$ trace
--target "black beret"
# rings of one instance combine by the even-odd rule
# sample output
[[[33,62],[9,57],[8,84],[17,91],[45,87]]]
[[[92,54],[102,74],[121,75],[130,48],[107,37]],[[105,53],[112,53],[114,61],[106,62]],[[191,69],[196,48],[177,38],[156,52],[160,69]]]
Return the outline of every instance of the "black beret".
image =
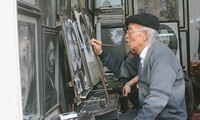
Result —
[[[148,27],[152,28],[158,31],[159,29],[159,21],[157,17],[153,15],[146,13],[139,13],[141,14],[137,14],[129,16],[125,21],[125,24],[128,26],[129,23],[135,23]]]

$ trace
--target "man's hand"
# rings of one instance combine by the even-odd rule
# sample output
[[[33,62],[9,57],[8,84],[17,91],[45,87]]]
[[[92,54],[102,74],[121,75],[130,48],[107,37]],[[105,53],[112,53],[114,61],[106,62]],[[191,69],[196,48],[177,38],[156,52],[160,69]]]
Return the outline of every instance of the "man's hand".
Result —
[[[123,96],[127,96],[131,91],[131,87],[129,85],[125,84],[123,88]]]
[[[99,55],[103,52],[101,44],[102,44],[102,41],[101,40],[97,40],[94,38],[93,37],[90,41],[90,43],[93,47],[94,48],[94,52],[98,55]]]

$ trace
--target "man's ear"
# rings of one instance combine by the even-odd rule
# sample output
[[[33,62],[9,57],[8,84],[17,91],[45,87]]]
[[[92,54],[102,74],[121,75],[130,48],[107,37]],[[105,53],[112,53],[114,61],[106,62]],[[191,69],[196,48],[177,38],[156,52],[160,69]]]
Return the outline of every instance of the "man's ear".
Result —
[[[143,36],[145,41],[149,40],[148,39],[148,32],[146,31],[142,32],[145,33],[143,35],[145,36]]]

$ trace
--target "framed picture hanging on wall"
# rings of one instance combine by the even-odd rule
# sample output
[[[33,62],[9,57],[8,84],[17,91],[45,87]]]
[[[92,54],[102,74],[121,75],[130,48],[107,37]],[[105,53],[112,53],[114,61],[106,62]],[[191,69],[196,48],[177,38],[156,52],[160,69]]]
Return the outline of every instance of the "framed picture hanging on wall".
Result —
[[[23,117],[25,118],[31,115],[33,119],[34,118],[38,118],[41,117],[39,111],[40,111],[39,90],[38,81],[39,83],[38,76],[38,60],[37,48],[38,48],[38,39],[37,31],[38,25],[37,18],[23,15],[22,14],[18,14],[18,34],[19,50],[20,68],[21,88],[22,101]]]
[[[184,28],[185,26],[184,6],[184,1],[182,0],[133,0],[133,14],[143,13],[147,13],[152,14],[156,16],[157,16],[160,21],[171,21],[178,20],[179,22],[179,26],[180,28]]]
[[[182,64],[182,58],[181,51],[180,38],[178,24],[179,24],[178,21],[162,21],[161,23],[160,21],[159,35],[161,42],[162,42],[168,45],[168,46],[177,57],[181,64]]]
[[[59,104],[59,99],[58,101],[59,95],[59,76],[58,57],[58,36],[56,31],[51,30],[43,29],[43,34],[44,39],[43,44],[43,65],[44,71],[43,69],[44,81],[44,108],[46,115],[48,114],[56,108],[57,108]]]
[[[95,0],[95,8],[108,7],[112,6],[111,7],[113,8],[120,7],[123,5],[122,0]]]

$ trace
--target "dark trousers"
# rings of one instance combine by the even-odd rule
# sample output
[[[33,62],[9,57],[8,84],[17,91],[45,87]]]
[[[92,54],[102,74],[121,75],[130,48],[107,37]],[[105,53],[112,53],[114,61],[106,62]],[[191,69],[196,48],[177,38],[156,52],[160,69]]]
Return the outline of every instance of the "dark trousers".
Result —
[[[132,85],[131,88],[131,93],[129,93],[128,97],[130,102],[133,104],[133,108],[138,108],[139,104],[138,91],[138,89],[136,85]]]
[[[137,116],[138,112],[138,109],[134,109],[130,110],[123,114],[119,116],[119,120],[135,120],[133,119]]]

